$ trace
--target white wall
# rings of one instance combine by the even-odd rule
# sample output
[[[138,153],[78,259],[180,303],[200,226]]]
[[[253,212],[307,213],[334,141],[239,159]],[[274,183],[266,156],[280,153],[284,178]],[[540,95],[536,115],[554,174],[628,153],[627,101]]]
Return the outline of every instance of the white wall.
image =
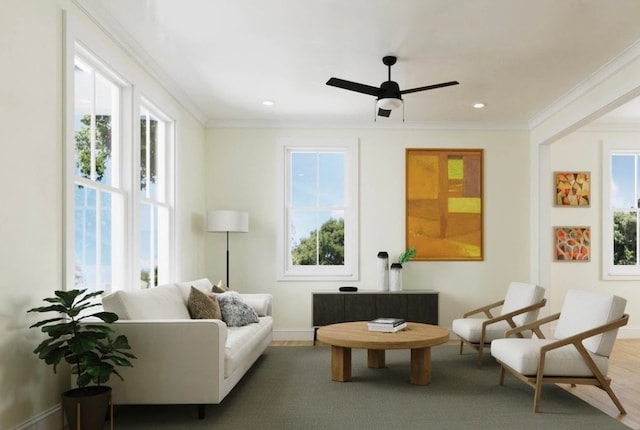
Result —
[[[238,290],[268,292],[274,295],[274,312],[277,335],[282,338],[311,338],[311,292],[315,290],[337,290],[342,282],[277,282],[275,269],[276,227],[276,195],[282,190],[276,180],[276,142],[279,137],[358,137],[360,145],[360,281],[347,283],[363,289],[376,289],[375,268],[377,251],[386,251],[395,259],[405,246],[405,148],[484,148],[484,194],[485,258],[482,262],[410,262],[404,266],[404,289],[434,289],[440,292],[440,325],[450,326],[452,320],[470,308],[502,298],[510,280],[529,281],[529,179],[528,132],[388,130],[212,129],[207,132],[206,161],[207,209],[247,209],[250,214],[250,231],[246,234],[232,234],[230,240],[230,285]],[[212,233],[207,236],[207,274],[212,280],[225,279],[225,235]]]
[[[551,209],[551,226],[540,234],[552,234],[551,228],[555,226],[591,226],[591,262],[550,262],[550,312],[559,312],[567,289],[574,288],[612,293],[628,299],[626,311],[631,316],[629,324],[620,331],[620,336],[637,336],[640,331],[638,324],[632,317],[640,314],[640,282],[634,281],[602,280],[601,260],[602,250],[602,225],[601,221],[602,189],[602,141],[638,141],[639,133],[631,132],[577,131],[553,143],[550,148],[551,171],[591,171],[591,207],[582,208],[555,207]]]
[[[37,319],[25,310],[42,304],[41,298],[53,295],[54,290],[67,288],[63,281],[63,269],[62,98],[62,53],[63,39],[62,8],[66,9],[108,47],[124,58],[123,53],[74,8],[69,0],[4,0],[0,17],[0,51],[3,57],[0,72],[0,128],[1,138],[0,177],[0,391],[0,428],[58,428],[60,421],[58,410],[61,392],[69,387],[69,372],[62,366],[57,375],[31,352],[42,337],[37,330],[26,328]],[[144,93],[162,108],[168,108],[177,122],[177,253],[178,276],[183,279],[201,277],[204,272],[204,224],[202,217],[205,210],[203,177],[204,127],[156,84],[144,84]],[[126,66],[138,76],[145,75],[129,58]]]

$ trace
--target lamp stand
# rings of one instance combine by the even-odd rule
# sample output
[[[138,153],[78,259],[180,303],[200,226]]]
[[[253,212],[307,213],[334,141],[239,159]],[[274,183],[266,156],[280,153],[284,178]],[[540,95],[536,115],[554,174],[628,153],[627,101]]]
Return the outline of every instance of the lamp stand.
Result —
[[[227,231],[226,234],[226,286],[229,287],[229,231]]]

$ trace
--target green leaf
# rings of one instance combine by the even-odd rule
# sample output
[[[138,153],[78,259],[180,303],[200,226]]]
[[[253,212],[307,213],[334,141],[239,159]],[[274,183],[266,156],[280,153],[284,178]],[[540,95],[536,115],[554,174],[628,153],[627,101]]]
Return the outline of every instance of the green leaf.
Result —
[[[62,321],[66,321],[66,318],[62,317],[56,317],[58,318],[53,318],[41,321],[38,322],[30,326],[30,328],[34,328],[42,326],[48,324],[52,322]]]
[[[66,313],[67,309],[64,305],[58,305],[52,305],[43,307],[39,307],[33,308],[27,311],[28,312],[53,312]]]
[[[416,252],[416,248],[414,247],[410,247],[401,254],[399,258],[398,262],[402,264],[410,260],[415,256]]]
[[[118,315],[112,312],[108,312],[105,311],[101,312],[97,312],[91,315],[82,318],[92,317],[97,318],[98,318],[107,323],[112,323],[118,320],[119,319]]]
[[[63,323],[42,327],[42,332],[47,333],[50,337],[57,338],[67,335],[73,335],[74,331],[78,324],[75,320],[70,322]]]

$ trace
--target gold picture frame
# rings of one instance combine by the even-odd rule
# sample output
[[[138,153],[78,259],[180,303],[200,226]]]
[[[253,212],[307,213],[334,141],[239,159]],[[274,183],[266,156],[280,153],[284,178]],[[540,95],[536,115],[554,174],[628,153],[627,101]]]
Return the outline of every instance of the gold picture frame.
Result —
[[[586,171],[559,171],[554,173],[555,193],[555,200],[554,205],[558,207],[589,207],[591,198],[590,194],[591,176],[590,172]]]
[[[554,261],[590,262],[590,236],[591,234],[589,226],[556,226],[554,229]]]
[[[416,247],[415,260],[483,261],[484,257],[483,250],[483,149],[418,149],[408,148],[406,152],[406,248]]]

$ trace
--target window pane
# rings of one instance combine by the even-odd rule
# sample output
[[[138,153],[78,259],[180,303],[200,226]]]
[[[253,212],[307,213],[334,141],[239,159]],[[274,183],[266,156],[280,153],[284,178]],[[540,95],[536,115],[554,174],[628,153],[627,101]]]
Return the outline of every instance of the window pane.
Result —
[[[90,291],[96,291],[96,239],[96,190],[80,186],[75,186],[75,212],[74,216],[75,252],[75,288],[87,288]]]
[[[632,208],[637,207],[634,188],[635,180],[635,155],[612,155],[612,178],[610,203],[612,208]]]
[[[159,198],[156,185],[158,161],[158,129],[159,121],[146,111],[141,118],[140,123],[141,136],[140,143],[140,188],[148,198],[155,200]]]
[[[112,152],[114,140],[112,119],[119,101],[119,88],[89,67],[77,60],[75,68],[74,85],[75,94],[74,119],[75,144],[74,151],[74,164],[75,174],[84,178],[108,184],[114,185],[115,178],[112,167],[113,159]]]
[[[90,179],[91,167],[91,136],[90,132],[91,118],[91,114],[93,110],[93,75],[91,70],[85,65],[76,61],[75,67],[74,84],[74,92],[75,96],[74,107],[74,128],[75,142],[74,161],[75,175]]]
[[[291,205],[297,207],[315,207],[317,204],[317,160],[318,158],[317,153],[307,152],[293,152],[291,155]]]
[[[113,135],[112,118],[114,114],[114,109],[117,89],[114,85],[99,74],[96,74],[96,87],[95,92],[96,96],[95,117],[95,157],[96,181],[108,184],[112,184],[112,159],[111,155],[112,151]]]
[[[152,217],[153,209],[151,205],[142,203],[140,207],[140,278],[146,286],[152,286],[154,285],[152,277],[153,274],[151,270],[152,265],[153,247],[153,237],[154,239]]]
[[[344,265],[344,211],[333,212],[327,211],[291,211],[291,260],[293,265]]]
[[[109,291],[113,281],[112,266],[112,236],[113,232],[112,223],[112,216],[113,212],[112,197],[111,193],[103,192],[100,195],[101,206],[100,204],[100,223],[101,227],[100,236],[100,266],[98,270],[99,276],[96,282],[100,290]]]
[[[613,237],[614,243],[613,265],[633,265],[637,264],[637,238],[638,234],[637,229],[638,224],[636,211],[632,212],[614,212],[614,233]]]
[[[321,153],[319,156],[319,189],[320,193],[319,198],[319,205],[322,207],[328,207],[335,206],[344,207],[344,153],[333,153]]]

